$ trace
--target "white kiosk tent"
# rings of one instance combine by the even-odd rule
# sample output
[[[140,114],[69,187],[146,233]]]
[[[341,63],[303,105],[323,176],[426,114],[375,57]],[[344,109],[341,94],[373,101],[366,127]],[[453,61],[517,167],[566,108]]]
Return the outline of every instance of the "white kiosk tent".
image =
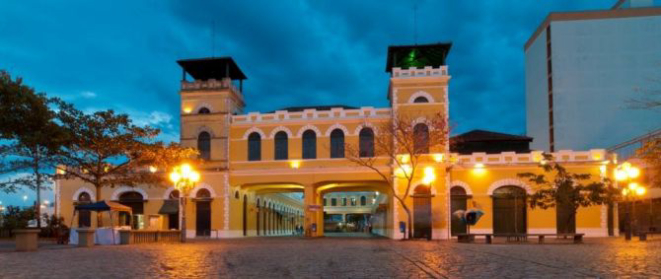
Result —
[[[130,207],[123,205],[119,203],[108,201],[100,201],[95,203],[83,204],[75,205],[70,227],[73,225],[73,221],[78,211],[84,210],[98,212],[108,211],[110,219],[111,224],[111,230],[113,225],[113,212],[127,212],[132,215],[132,210]],[[114,231],[111,231],[112,236],[112,241],[115,245],[115,235]],[[74,234],[70,234],[73,236]]]

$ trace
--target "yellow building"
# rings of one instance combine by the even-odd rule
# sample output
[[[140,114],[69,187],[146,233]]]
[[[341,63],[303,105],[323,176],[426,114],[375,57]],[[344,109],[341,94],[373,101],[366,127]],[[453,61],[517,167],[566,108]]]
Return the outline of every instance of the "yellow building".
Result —
[[[359,167],[345,158],[344,144],[369,147],[381,124],[392,120],[395,115],[404,114],[423,120],[436,114],[447,115],[449,102],[448,98],[449,72],[445,59],[450,49],[450,44],[389,47],[386,71],[390,74],[387,96],[391,105],[386,108],[333,106],[306,108],[290,108],[269,113],[242,113],[245,103],[241,90],[245,76],[231,58],[218,58],[183,60],[178,61],[184,72],[181,84],[181,145],[198,148],[205,163],[201,172],[201,181],[191,192],[187,210],[187,236],[234,237],[291,234],[299,224],[303,227],[306,236],[324,236],[324,212],[324,200],[339,192],[379,193],[378,204],[370,208],[372,232],[391,238],[402,238],[398,222],[407,221],[405,212],[392,195],[392,188],[372,170]],[[464,226],[452,221],[452,211],[475,207],[481,208],[486,214],[470,231],[475,233],[506,232],[551,233],[556,231],[556,209],[531,209],[523,203],[526,194],[533,192],[535,187],[518,178],[516,174],[524,172],[540,172],[541,152],[479,152],[468,154],[450,153],[448,148],[427,156],[421,168],[432,167],[438,178],[430,185],[414,180],[413,195],[405,200],[413,212],[414,236],[423,238],[448,239],[452,232],[465,232]],[[177,205],[172,198],[178,196],[177,190],[151,187],[117,187],[104,189],[103,196],[132,206],[139,217],[134,217],[138,228],[168,229],[177,227]],[[594,180],[602,179],[605,172],[601,169],[609,155],[603,150],[560,151],[553,154],[556,160],[562,162],[572,172],[591,173]],[[614,213],[606,205],[579,209],[576,219],[576,231],[591,236],[608,236]],[[76,180],[57,181],[56,190],[58,211],[70,223],[74,203],[96,196],[93,187]],[[392,167],[387,158],[377,158],[382,164],[378,167],[392,174]],[[403,182],[395,181],[396,191],[403,191]]]

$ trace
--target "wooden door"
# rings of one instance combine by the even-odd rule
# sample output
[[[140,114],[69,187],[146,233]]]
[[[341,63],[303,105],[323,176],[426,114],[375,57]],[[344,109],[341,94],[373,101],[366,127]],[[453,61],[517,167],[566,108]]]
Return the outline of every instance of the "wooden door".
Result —
[[[211,201],[196,201],[196,236],[210,236],[211,226]]]
[[[516,186],[505,186],[495,190],[493,194],[493,226],[494,234],[526,233],[526,201],[525,190],[522,189]]]

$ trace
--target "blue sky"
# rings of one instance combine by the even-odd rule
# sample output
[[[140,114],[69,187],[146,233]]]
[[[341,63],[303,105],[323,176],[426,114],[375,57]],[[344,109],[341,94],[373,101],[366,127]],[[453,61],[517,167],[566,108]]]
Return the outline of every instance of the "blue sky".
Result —
[[[87,111],[110,109],[130,114],[137,123],[162,128],[164,140],[177,140],[179,128],[178,110],[179,102],[178,90],[181,71],[175,61],[179,59],[231,55],[249,78],[243,84],[248,111],[270,111],[287,106],[339,104],[382,107],[387,106],[386,94],[388,77],[384,71],[387,45],[413,44],[417,28],[417,43],[453,42],[448,62],[452,79],[450,85],[450,112],[458,133],[478,128],[516,134],[525,134],[524,63],[523,45],[549,12],[611,8],[616,0],[576,0],[504,1],[491,0],[381,1],[318,0],[312,1],[174,1],[147,0],[135,1],[0,1],[0,69],[6,69],[40,91],[52,96],[59,96]],[[16,199],[0,195],[0,200],[21,202],[23,193],[18,193]],[[414,29],[414,6],[417,6],[417,23]]]

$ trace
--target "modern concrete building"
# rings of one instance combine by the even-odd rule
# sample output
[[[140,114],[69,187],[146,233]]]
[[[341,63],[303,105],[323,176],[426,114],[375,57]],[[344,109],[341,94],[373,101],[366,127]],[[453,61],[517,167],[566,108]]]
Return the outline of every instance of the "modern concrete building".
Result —
[[[532,149],[550,151],[565,150],[579,150],[589,148],[607,148],[661,128],[661,115],[658,111],[632,109],[629,101],[638,97],[646,90],[658,90],[661,84],[649,80],[661,77],[661,8],[653,0],[617,1],[611,10],[571,12],[552,12],[541,24],[532,35],[525,45],[526,99],[526,111],[527,135],[534,138]]]

